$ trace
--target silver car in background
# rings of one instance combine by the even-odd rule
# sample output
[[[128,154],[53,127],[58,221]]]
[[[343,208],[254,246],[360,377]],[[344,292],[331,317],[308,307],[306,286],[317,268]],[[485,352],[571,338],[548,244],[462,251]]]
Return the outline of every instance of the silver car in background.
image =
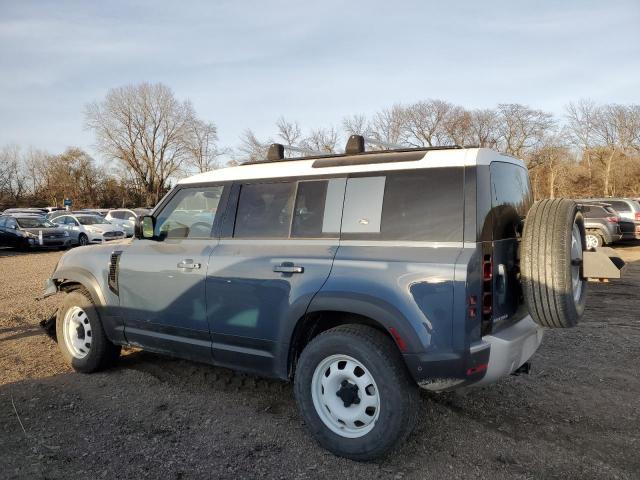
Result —
[[[137,218],[149,214],[150,210],[142,208],[137,208],[135,209],[117,209],[111,210],[106,214],[105,219],[111,222],[112,224],[120,226],[124,231],[127,237],[132,237],[134,233],[134,229]]]
[[[66,214],[55,217],[51,221],[56,224],[67,230],[73,239],[75,244],[86,245],[93,243],[102,243],[113,240],[119,240],[125,238],[124,230],[120,227],[97,215],[81,214]]]

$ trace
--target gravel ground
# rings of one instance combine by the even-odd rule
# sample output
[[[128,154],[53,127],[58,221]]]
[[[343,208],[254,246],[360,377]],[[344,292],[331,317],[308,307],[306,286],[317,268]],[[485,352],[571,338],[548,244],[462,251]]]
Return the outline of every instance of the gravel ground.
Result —
[[[22,254],[0,250],[0,478],[337,478],[537,478],[640,478],[640,330],[638,288],[640,281],[640,247],[620,249],[630,263],[625,280],[591,285],[586,318],[576,329],[547,332],[544,343],[534,357],[532,374],[509,378],[491,387],[453,394],[422,394],[423,415],[409,441],[385,460],[364,464],[338,458],[318,447],[306,433],[296,410],[290,384],[231,373],[225,370],[128,349],[117,368],[93,375],[74,374],[63,362],[54,342],[41,331],[37,324],[53,310],[60,298],[35,301],[61,253]]]

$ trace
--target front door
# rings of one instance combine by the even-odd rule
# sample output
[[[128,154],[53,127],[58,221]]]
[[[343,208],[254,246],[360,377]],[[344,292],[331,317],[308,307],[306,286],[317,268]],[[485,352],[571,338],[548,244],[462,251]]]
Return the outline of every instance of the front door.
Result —
[[[154,239],[136,239],[129,246],[124,248],[119,260],[119,289],[121,313],[124,321],[126,341],[149,350],[169,353],[189,359],[211,361],[211,340],[206,316],[205,279],[210,254],[218,242],[213,229],[224,186],[179,188],[156,215]]]
[[[310,302],[328,277],[339,243],[339,234],[345,185],[345,178],[327,180],[291,181],[282,182],[266,181],[235,185],[229,200],[229,212],[224,228],[226,232],[211,256],[207,276],[207,310],[212,333],[214,359],[217,364],[241,368],[268,375],[281,375],[290,334],[296,321],[304,315]]]

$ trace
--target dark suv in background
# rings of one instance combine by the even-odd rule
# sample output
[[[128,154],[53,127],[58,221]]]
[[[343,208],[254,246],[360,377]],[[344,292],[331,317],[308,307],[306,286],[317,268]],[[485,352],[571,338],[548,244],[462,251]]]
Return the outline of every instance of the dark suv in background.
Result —
[[[623,235],[620,224],[620,218],[617,212],[608,204],[594,202],[589,204],[585,203],[589,208],[584,213],[584,217],[586,233],[586,245],[588,249],[600,247],[616,242],[622,239]]]

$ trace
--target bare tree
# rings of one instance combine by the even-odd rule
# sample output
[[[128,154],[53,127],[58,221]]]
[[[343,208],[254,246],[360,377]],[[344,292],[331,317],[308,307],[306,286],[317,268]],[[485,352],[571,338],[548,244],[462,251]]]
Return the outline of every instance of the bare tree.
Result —
[[[252,130],[246,129],[240,137],[240,144],[238,148],[242,160],[249,161],[257,161],[266,159],[269,145],[274,142],[270,140],[265,143],[260,141]]]
[[[144,188],[148,203],[155,204],[165,192],[169,178],[178,173],[189,154],[186,141],[195,118],[195,113],[189,101],[178,102],[171,90],[163,84],[141,84],[121,87],[110,90],[104,100],[87,105],[85,112],[86,126],[95,133],[98,148],[105,157],[120,162],[131,170]]]
[[[6,204],[17,204],[26,192],[27,182],[23,171],[21,157],[20,147],[16,145],[7,145],[0,150],[0,202]]]
[[[496,111],[492,109],[477,109],[470,112],[470,126],[472,138],[471,142],[476,144],[480,147],[496,148],[499,134],[499,117]]]
[[[549,134],[555,127],[555,121],[550,113],[532,109],[526,106],[518,104],[501,104],[498,106],[499,124],[498,131],[499,135],[498,140],[498,145],[501,150],[511,155],[522,158],[529,151],[542,144],[546,134]]]
[[[356,114],[344,118],[342,124],[343,130],[346,132],[347,136],[353,135],[372,136],[372,130],[368,120],[365,115],[360,114]]]
[[[405,142],[416,147],[422,147],[442,145],[446,143],[447,135],[444,126],[448,116],[454,106],[448,102],[440,100],[430,99],[430,100],[418,102],[406,108],[405,135]]]
[[[195,168],[198,173],[209,171],[219,167],[219,158],[224,152],[218,149],[217,142],[218,139],[216,126],[212,123],[208,123],[198,119],[194,119],[188,126],[188,136],[186,140],[187,148],[189,154],[187,163]]]
[[[307,137],[302,140],[301,145],[302,147],[310,150],[328,153],[335,153],[337,148],[339,136],[336,130],[332,127],[327,129],[321,128],[312,130]]]

